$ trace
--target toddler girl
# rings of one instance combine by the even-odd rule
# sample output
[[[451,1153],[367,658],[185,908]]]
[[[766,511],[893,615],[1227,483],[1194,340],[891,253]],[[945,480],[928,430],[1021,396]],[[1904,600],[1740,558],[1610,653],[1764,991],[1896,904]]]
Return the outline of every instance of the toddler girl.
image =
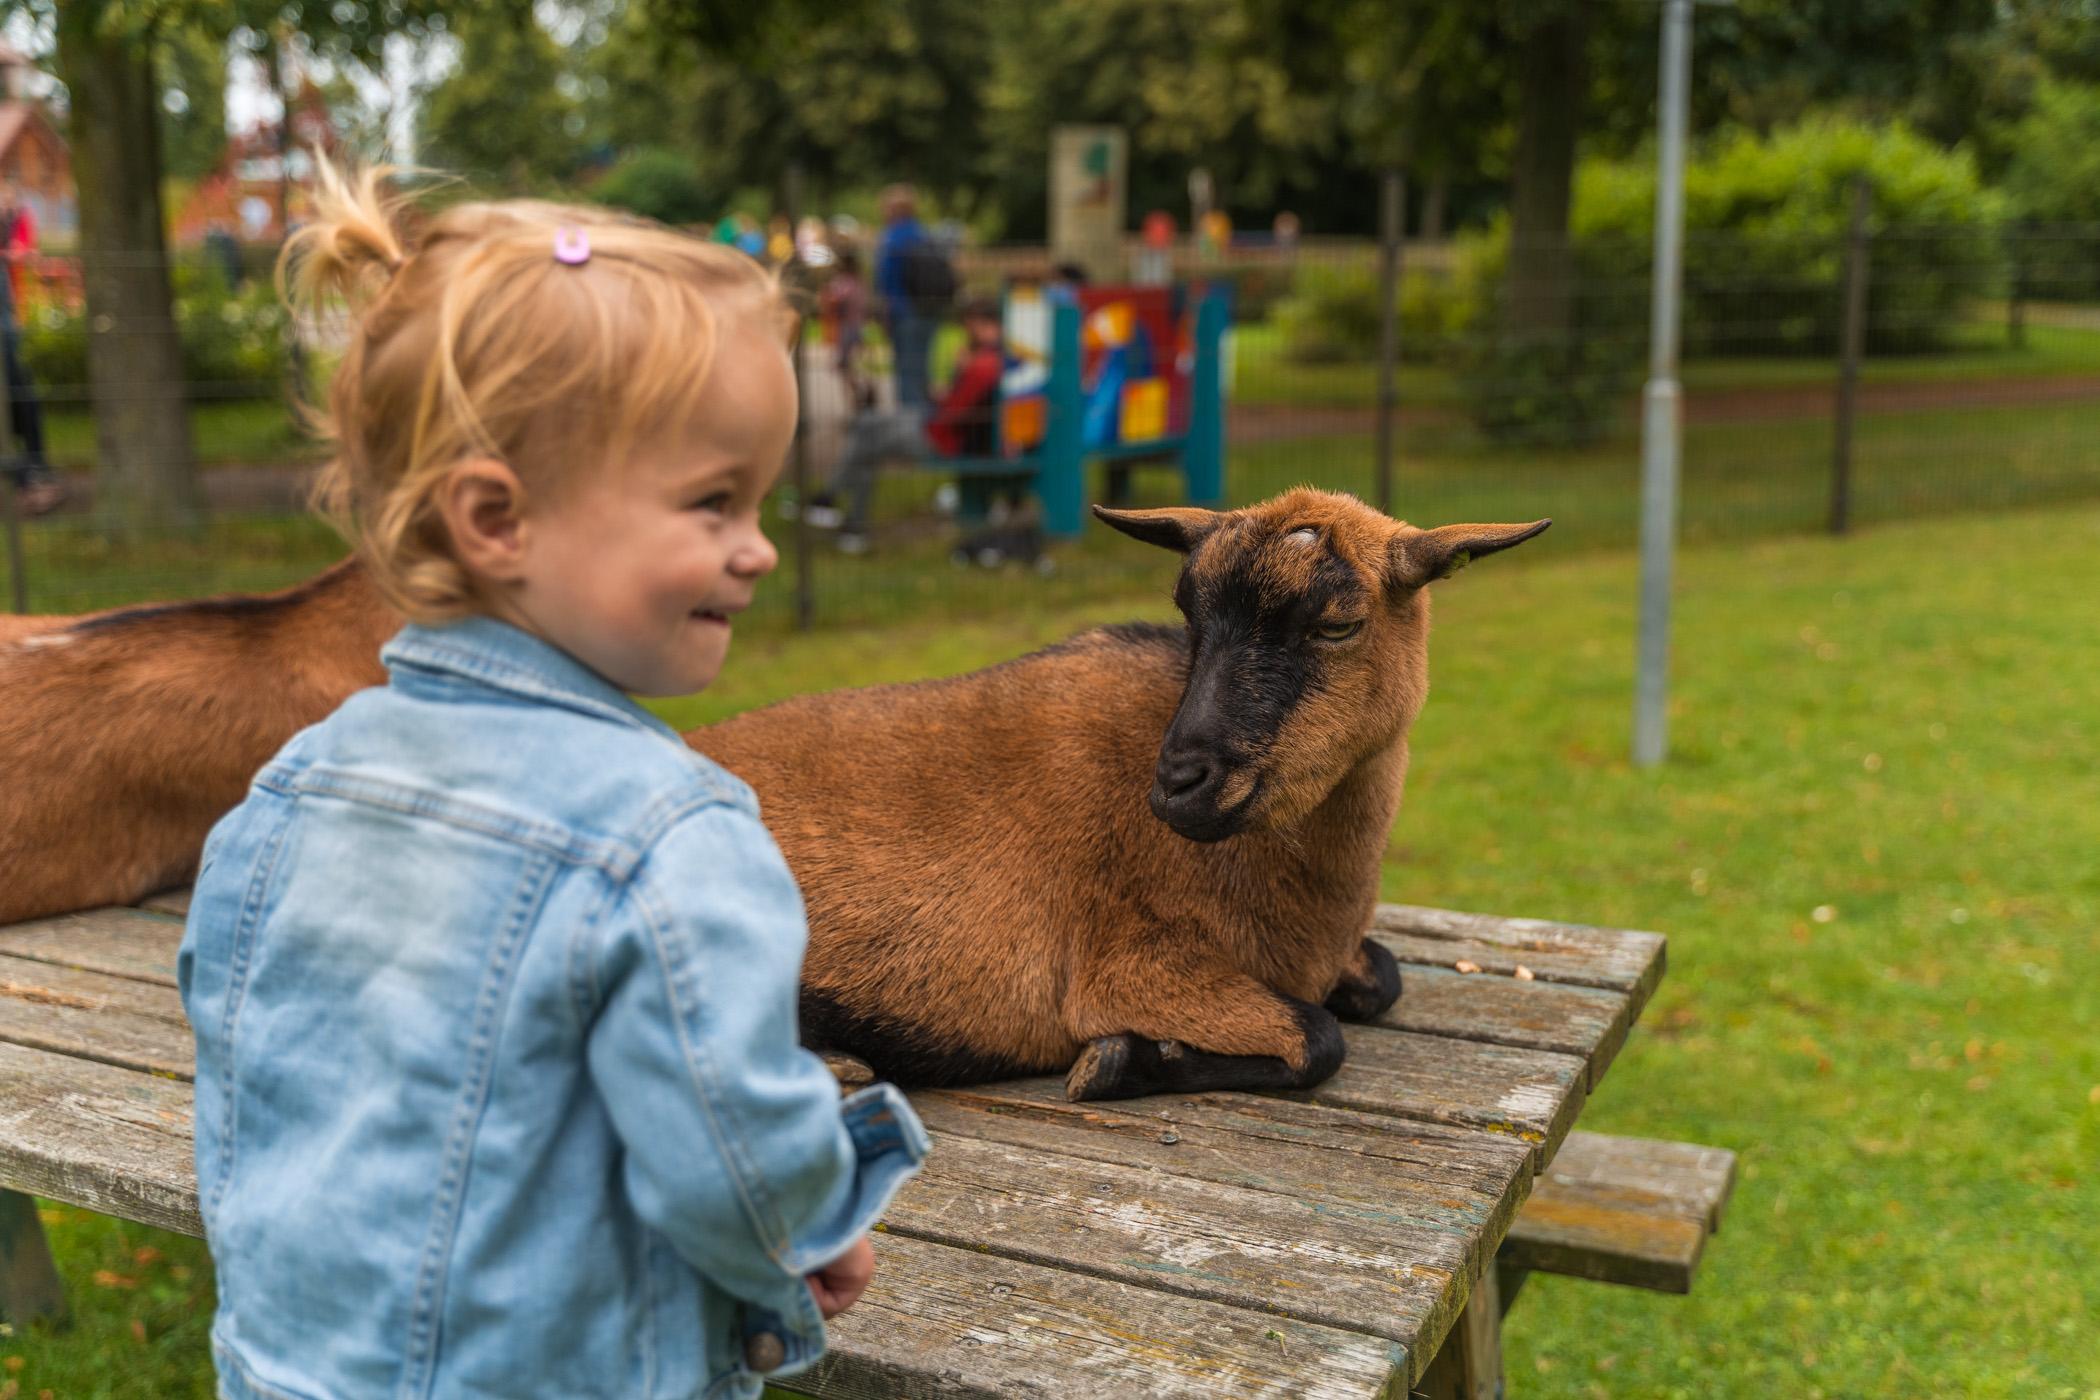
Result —
[[[352,185],[324,170],[318,214],[287,250],[292,280],[307,303],[341,294],[358,313],[329,395],[337,454],[323,489],[375,580],[411,622],[382,653],[391,679],[292,740],[208,841],[179,962],[181,990],[197,1039],[196,1138],[199,1197],[220,1283],[212,1346],[226,1398],[756,1396],[760,1373],[796,1370],[823,1350],[823,1319],[853,1303],[874,1268],[866,1229],[925,1153],[925,1133],[896,1091],[881,1085],[840,1102],[832,1076],[795,1039],[795,986],[806,935],[801,899],[747,789],[627,697],[692,693],[718,674],[736,615],[778,560],[757,519],[794,431],[796,400],[783,304],[772,278],[743,254],[599,211],[530,203],[466,204],[435,215],[411,239],[373,171]]]

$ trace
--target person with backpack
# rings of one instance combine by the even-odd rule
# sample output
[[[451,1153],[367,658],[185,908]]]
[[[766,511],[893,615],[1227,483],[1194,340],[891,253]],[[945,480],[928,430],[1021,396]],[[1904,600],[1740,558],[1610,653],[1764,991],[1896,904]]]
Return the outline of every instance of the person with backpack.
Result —
[[[875,287],[884,302],[885,323],[893,353],[897,405],[901,408],[927,409],[931,403],[929,358],[934,333],[957,290],[957,278],[948,258],[917,218],[915,190],[905,183],[884,190],[881,203],[884,228],[876,250]]]

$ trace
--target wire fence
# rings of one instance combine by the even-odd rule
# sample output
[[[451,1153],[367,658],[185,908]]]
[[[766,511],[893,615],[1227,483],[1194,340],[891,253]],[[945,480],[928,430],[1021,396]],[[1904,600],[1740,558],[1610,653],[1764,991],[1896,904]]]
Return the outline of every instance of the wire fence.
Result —
[[[1648,247],[1595,241],[1519,247],[1488,239],[1400,247],[1388,338],[1378,243],[1340,241],[1153,247],[1139,240],[1091,259],[1083,284],[1040,246],[955,250],[956,293],[940,313],[902,327],[872,297],[854,349],[854,293],[831,249],[785,270],[809,310],[799,357],[803,412],[796,459],[768,507],[784,563],[747,622],[757,628],[881,624],[1042,609],[1160,588],[1157,553],[1090,522],[1071,536],[1047,506],[1046,445],[1078,442],[1080,498],[1150,507],[1190,500],[1187,443],[1196,420],[1194,311],[1205,295],[1225,298],[1231,326],[1218,348],[1223,505],[1249,504],[1301,483],[1355,493],[1420,524],[1555,517],[1554,550],[1620,548],[1635,541],[1638,516],[1638,396],[1647,347]],[[2100,499],[2100,229],[1881,226],[1848,236],[1693,236],[1686,249],[1682,537],[1687,541],[1828,529],[1839,474],[1855,527],[1932,514]],[[137,601],[283,586],[319,570],[345,548],[304,506],[320,453],[291,406],[325,377],[331,346],[298,348],[266,275],[270,251],[216,246],[171,257],[190,452],[139,448],[141,386],[88,387],[87,338],[137,330],[96,320],[74,261],[44,257],[17,277],[16,437],[40,440],[65,499],[46,514],[28,489],[9,492],[8,564],[27,612],[70,614]],[[166,500],[201,504],[111,528],[116,498],[161,471],[181,477]],[[1067,398],[1042,392],[1056,362],[1055,307],[1077,306],[1079,363]],[[1855,390],[1841,413],[1847,267],[1865,277]],[[927,414],[899,415],[900,350],[926,356]],[[995,389],[968,397],[957,384],[990,353]]]

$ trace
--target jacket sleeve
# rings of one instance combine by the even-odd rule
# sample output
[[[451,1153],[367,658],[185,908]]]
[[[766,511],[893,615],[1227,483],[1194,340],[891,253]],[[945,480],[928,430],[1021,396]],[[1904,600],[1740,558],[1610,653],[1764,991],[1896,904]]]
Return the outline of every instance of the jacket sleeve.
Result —
[[[705,807],[682,820],[650,851],[595,941],[592,971],[597,1009],[588,1036],[589,1069],[625,1149],[624,1184],[638,1214],[702,1274],[727,1293],[786,1318],[793,1332],[821,1347],[822,1328],[802,1277],[837,1258],[870,1226],[925,1155],[927,1139],[911,1108],[893,1087],[879,1084],[842,1103],[835,1078],[797,1039],[796,987],[807,936],[801,896],[773,840],[754,816],[731,805]]]

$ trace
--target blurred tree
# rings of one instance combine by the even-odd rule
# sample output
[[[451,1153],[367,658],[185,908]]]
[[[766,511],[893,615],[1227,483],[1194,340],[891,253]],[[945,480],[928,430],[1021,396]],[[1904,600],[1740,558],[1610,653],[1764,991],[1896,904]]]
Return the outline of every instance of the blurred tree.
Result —
[[[985,156],[982,90],[991,55],[987,7],[976,0],[901,0],[883,5],[749,7],[748,23],[700,22],[669,0],[636,0],[613,11],[603,40],[586,57],[585,113],[591,137],[617,146],[659,145],[690,152],[703,183],[711,189],[768,188],[784,206],[797,168],[810,191],[823,198],[846,186],[897,179],[913,179],[948,203],[968,206],[978,195]]]
[[[459,45],[456,65],[425,97],[419,117],[418,146],[420,161],[520,192],[567,179],[579,165],[584,151],[585,118],[566,86],[573,77],[569,58],[526,7],[517,13],[499,6],[478,11],[455,11],[449,29]]]
[[[160,94],[154,70],[154,24],[126,20],[124,10],[84,0],[70,0],[57,8],[54,28],[58,74],[67,89],[69,134],[79,213],[79,241],[90,330],[87,368],[97,436],[97,500],[105,525],[132,536],[162,526],[186,528],[196,524],[200,511],[167,266],[161,193]]]
[[[226,149],[226,100],[227,48],[223,38],[201,30],[179,30],[169,35],[159,52],[159,76],[165,135],[164,150],[166,173],[172,177],[195,180],[217,169]]]
[[[169,47],[224,42],[237,33],[264,36],[273,75],[281,71],[283,44],[296,41],[324,61],[378,69],[389,34],[422,32],[442,0],[189,0],[0,0],[0,16],[24,14],[34,29],[52,35],[58,76],[68,92],[68,125],[79,204],[81,257],[91,331],[88,350],[89,382],[97,430],[98,510],[109,529],[125,534],[194,524],[201,510],[169,284],[163,204],[162,67]]]

